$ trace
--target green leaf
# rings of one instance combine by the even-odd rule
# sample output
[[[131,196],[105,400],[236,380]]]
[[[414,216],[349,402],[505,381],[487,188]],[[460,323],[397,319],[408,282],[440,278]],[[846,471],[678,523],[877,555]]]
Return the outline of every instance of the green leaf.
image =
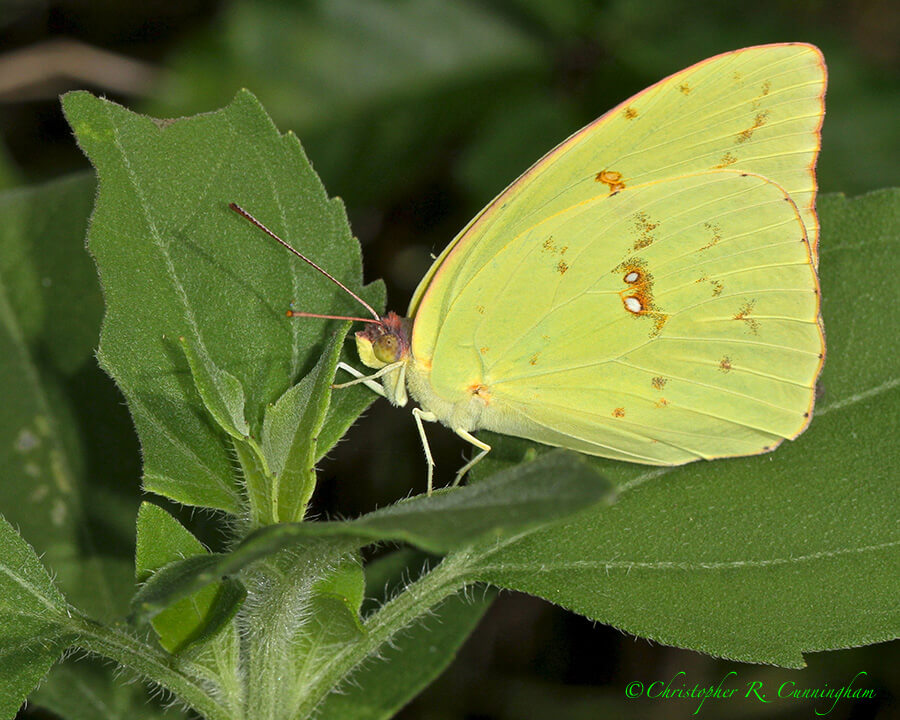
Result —
[[[294,299],[308,312],[357,312],[353,300],[228,209],[228,202],[238,202],[347,285],[372,300],[379,289],[362,291],[359,245],[351,236],[341,202],[327,197],[294,135],[280,136],[252,94],[243,91],[224,110],[174,121],[155,121],[83,92],[64,96],[64,109],[78,140],[99,173],[100,189],[91,223],[88,242],[99,268],[107,304],[98,356],[127,398],[143,447],[145,488],[186,504],[217,508],[236,514],[244,510],[241,482],[233,473],[231,442],[211,420],[190,376],[188,364],[176,340],[182,336],[206,351],[216,367],[238,381],[244,393],[244,415],[253,435],[260,431],[264,409],[313,366],[333,324],[316,321],[300,322],[286,318],[284,311]]]
[[[60,627],[66,620],[66,601],[53,585],[49,576],[31,547],[20,537],[6,520],[0,517],[0,717],[11,718],[29,694],[58,659],[67,641]]]
[[[3,509],[25,534],[53,555],[63,554],[77,541],[78,499],[76,493],[76,475],[68,449],[62,444],[63,432],[72,432],[71,426],[61,426],[58,412],[60,408],[51,398],[25,343],[20,325],[6,297],[5,288],[0,277],[0,387],[3,391],[3,402],[0,406],[0,484],[3,500]]]
[[[0,509],[40,555],[70,602],[92,618],[111,621],[124,615],[133,589],[133,563],[128,555],[133,539],[133,519],[122,532],[121,516],[133,517],[133,507],[121,501],[127,496],[132,463],[121,457],[138,449],[127,442],[131,428],[112,383],[94,363],[93,354],[99,332],[102,310],[102,298],[96,271],[83,243],[96,186],[92,172],[0,194],[0,391],[4,401],[0,414]],[[45,640],[46,657],[28,659],[29,648],[14,651],[24,658],[23,674],[34,670],[34,683],[64,646]],[[118,695],[111,672],[104,671],[105,680],[94,683],[91,690],[95,703],[105,704]],[[118,495],[103,492],[96,482],[99,475]],[[57,676],[55,668],[41,689],[47,689]],[[120,429],[110,429],[120,419],[128,423]],[[102,457],[99,467],[92,459]]]
[[[298,638],[294,644],[294,653],[298,670],[297,677],[302,679],[308,676],[312,670],[348,645],[359,641],[365,633],[360,615],[365,583],[365,578],[360,558],[354,554],[342,559],[335,568],[314,584],[311,591],[305,620]]]
[[[474,629],[493,599],[490,592],[475,600],[456,594],[433,609],[428,617],[406,629],[376,650],[370,659],[357,670],[342,687],[328,695],[318,710],[317,717],[323,720],[386,720],[390,718],[438,676],[452,661],[464,641]],[[408,561],[421,562],[421,555],[400,551],[377,560],[366,567],[366,583],[380,591],[386,587],[400,587],[408,567]]]
[[[51,711],[56,715],[67,720],[174,720],[185,717],[184,713],[171,707],[165,709],[155,702],[150,691],[140,682],[123,682],[119,672],[108,663],[86,658],[77,661],[69,660],[53,667],[46,680],[29,698],[29,705],[36,705]]]
[[[245,595],[241,586],[233,580],[209,585],[176,603],[153,618],[153,625],[162,646],[170,652],[178,652],[192,644],[210,639],[230,621]],[[206,550],[194,536],[169,514],[155,505],[146,502],[141,505],[137,522],[137,546],[135,568],[138,581],[145,581],[159,568],[176,559],[206,555]]]
[[[597,462],[622,480],[617,505],[590,509],[562,523],[510,543],[500,543],[473,564],[476,579],[538,595],[591,618],[657,641],[738,660],[802,667],[802,653],[872,643],[897,637],[900,626],[896,600],[900,545],[896,516],[900,495],[895,470],[900,464],[900,447],[894,435],[900,381],[896,363],[900,342],[890,310],[900,304],[900,246],[900,191],[890,189],[854,199],[833,196],[820,199],[822,234],[820,273],[828,351],[816,413],[808,432],[768,455],[650,470]]]
[[[267,410],[263,430],[263,450],[268,460],[268,465],[276,480],[274,493],[276,504],[275,521],[289,522],[302,520],[308,502],[315,487],[315,463],[317,459],[317,440],[324,423],[332,392],[331,388],[349,322],[340,331],[334,334],[314,369]]]
[[[92,173],[82,173],[44,184],[0,193],[0,274],[7,289],[7,298],[18,321],[27,346],[41,345],[42,357],[56,370],[68,376],[92,362],[101,320],[103,303],[95,268],[84,246],[88,216],[95,196],[96,184]]]
[[[298,545],[313,553],[315,541],[325,541],[333,551],[342,548],[348,551],[366,544],[383,541],[403,541],[432,552],[441,553],[476,545],[489,546],[543,525],[552,523],[569,514],[609,499],[610,487],[583,459],[571,453],[558,451],[546,455],[534,462],[510,469],[475,485],[437,491],[431,496],[418,496],[349,521],[337,522],[307,522],[269,526],[253,533],[231,553],[188,559],[167,565],[145,584],[132,600],[132,607],[138,616],[151,617],[171,603],[224,576],[235,573],[260,559],[277,553],[285,548]]]
[[[203,345],[196,345],[192,340],[183,337],[179,339],[185,352],[196,387],[207,409],[220,427],[237,440],[244,440],[249,434],[249,428],[244,416],[244,399],[243,388],[234,376],[216,366]]]

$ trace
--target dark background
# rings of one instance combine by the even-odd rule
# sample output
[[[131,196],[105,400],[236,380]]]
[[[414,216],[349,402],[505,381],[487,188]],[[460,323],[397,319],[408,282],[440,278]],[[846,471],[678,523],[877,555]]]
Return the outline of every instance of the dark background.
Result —
[[[38,182],[88,168],[61,115],[57,94],[81,87],[162,118],[221,108],[241,86],[254,91],[282,131],[295,131],[330,193],[342,197],[364,253],[367,280],[385,278],[391,308],[402,312],[431,259],[484,204],[549,148],[620,101],[662,77],[716,53],[760,43],[807,40],[823,49],[830,72],[819,179],[821,191],[854,194],[897,184],[900,149],[900,4],[891,1],[757,0],[752,3],[706,3],[684,0],[582,2],[578,0],[457,0],[292,2],[222,2],[214,0],[71,0],[67,2],[0,0],[0,188]],[[714,684],[730,670],[737,670],[736,686],[758,679],[774,684],[790,679],[809,687],[839,686],[864,669],[870,676],[857,684],[878,689],[876,702],[841,702],[828,718],[896,718],[900,680],[898,643],[807,656],[810,667],[802,672],[742,665],[662,646],[590,622],[527,596],[503,593],[445,675],[401,714],[402,719],[690,717],[697,705],[691,701],[627,701],[623,690],[630,681],[666,680],[683,670],[691,683]],[[314,510],[320,515],[355,515],[424,488],[424,465],[396,461],[421,456],[412,418],[382,402],[376,403],[322,466]],[[704,704],[702,717],[814,717],[812,706],[801,703],[732,703]],[[442,428],[430,428],[439,485],[449,481],[460,463],[464,445]],[[124,458],[117,482],[139,488],[139,454],[125,411],[119,407],[117,431]],[[114,391],[100,371],[84,380],[108,398]]]

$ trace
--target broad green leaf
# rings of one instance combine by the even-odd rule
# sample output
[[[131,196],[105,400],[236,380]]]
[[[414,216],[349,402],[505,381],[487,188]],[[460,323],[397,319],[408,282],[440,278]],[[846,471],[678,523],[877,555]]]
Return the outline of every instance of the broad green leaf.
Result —
[[[79,514],[76,474],[71,457],[62,443],[62,432],[72,432],[72,427],[60,427],[58,397],[51,399],[27,348],[19,323],[6,296],[5,288],[0,281],[0,385],[4,399],[0,409],[0,491],[3,499],[2,509],[21,529],[24,534],[53,556],[66,554],[77,541]]]
[[[140,616],[151,617],[171,603],[224,576],[235,573],[254,562],[292,546],[300,546],[313,553],[316,541],[325,541],[332,550],[343,548],[348,551],[373,542],[402,541],[437,554],[476,545],[490,546],[583,509],[609,500],[610,490],[608,483],[575,454],[558,451],[546,455],[533,462],[507,470],[475,485],[437,491],[431,496],[417,496],[349,521],[292,523],[266,527],[253,533],[231,553],[191,558],[165,566],[141,588],[132,601],[133,611]]]
[[[64,720],[174,720],[185,717],[185,713],[173,707],[163,708],[153,697],[152,692],[140,682],[123,682],[120,672],[108,663],[86,658],[77,660],[71,659],[53,667],[46,680],[29,698],[29,705],[36,705],[49,710]]]
[[[239,382],[244,392],[244,414],[253,435],[261,429],[263,411],[315,364],[328,333],[329,322],[289,320],[284,311],[294,299],[306,312],[358,312],[351,299],[228,209],[228,202],[238,202],[346,284],[377,304],[378,288],[362,291],[358,243],[351,237],[341,203],[327,197],[294,135],[280,136],[252,94],[241,92],[225,110],[173,121],[155,121],[83,92],[66,95],[63,107],[80,144],[98,171],[100,187],[89,234],[89,244],[99,268],[107,306],[98,356],[126,396],[143,446],[145,488],[184,503],[240,513],[243,507],[240,479],[233,474],[231,443],[210,418],[193,383],[177,338],[182,337],[204,348],[216,366]]]
[[[360,615],[360,610],[365,584],[365,578],[360,558],[353,554],[341,559],[337,566],[314,584],[309,595],[309,601],[300,633],[294,644],[293,652],[298,670],[297,675],[301,682],[330,657],[361,639],[365,633]]]
[[[538,595],[591,618],[657,641],[738,660],[801,667],[804,652],[866,644],[894,638],[900,629],[897,601],[900,551],[896,512],[900,499],[895,469],[900,463],[900,445],[894,436],[900,384],[896,363],[900,342],[890,310],[900,303],[896,278],[900,272],[900,191],[890,189],[851,200],[835,195],[820,199],[822,234],[820,272],[828,352],[815,415],[808,431],[769,455],[651,470],[595,462],[621,481],[619,500],[612,508],[597,507],[516,541],[499,544],[474,563],[476,579]]]
[[[99,326],[100,292],[82,241],[94,186],[90,178],[83,176],[76,179],[50,183],[44,186],[0,193],[0,392],[5,400],[0,408],[0,510],[55,567],[55,557],[71,557],[82,519],[78,494],[82,464],[74,424],[61,389],[59,372],[72,372],[90,356]],[[59,309],[66,306],[67,319],[61,323]],[[35,358],[38,345],[45,367]]]
[[[60,625],[66,621],[66,601],[53,585],[47,572],[30,546],[21,538],[7,521],[0,516],[0,717],[11,718],[28,695],[58,659],[67,642]]]
[[[242,590],[235,581],[226,581],[207,586],[188,597],[184,598],[153,618],[153,625],[162,646],[170,652],[177,652],[194,643],[200,643],[212,637],[230,621],[244,597]],[[174,560],[205,555],[206,551],[198,540],[174,518],[158,506],[146,502],[141,505],[137,522],[137,546],[135,568],[137,581],[145,581],[158,569]]]
[[[0,274],[7,289],[7,298],[20,325],[25,342],[30,347],[40,344],[42,358],[60,373],[69,376],[93,361],[102,313],[102,298],[95,268],[84,246],[88,217],[95,194],[96,184],[92,174],[82,173],[34,187],[26,187],[0,193]]]
[[[126,504],[128,480],[132,478],[135,495],[138,485],[130,463],[121,454],[136,451],[129,443],[130,424],[118,430],[114,422],[128,419],[109,379],[96,367],[93,358],[102,312],[102,298],[95,268],[85,248],[84,237],[96,184],[92,175],[85,173],[37,186],[0,193],[0,346],[0,394],[5,399],[0,415],[0,510],[34,547],[71,603],[94,619],[108,621],[124,616],[133,590],[133,563],[128,555],[132,541],[134,506]],[[98,474],[115,494],[97,486]],[[113,679],[108,672],[107,692],[115,694]],[[97,702],[104,702],[102,690],[95,688]],[[122,516],[131,519],[123,529]]]
[[[275,519],[280,522],[301,521],[315,486],[315,463],[318,457],[317,440],[324,423],[332,392],[331,387],[345,336],[349,327],[349,323],[333,336],[313,370],[267,409],[263,428],[262,447],[268,461],[268,467],[276,479],[273,494],[277,509]]]
[[[387,720],[437,677],[452,661],[463,642],[474,629],[493,599],[489,593],[473,599],[458,594],[449,598],[432,610],[429,616],[413,624],[376,651],[348,680],[345,685],[328,695],[318,711],[317,717],[323,720]],[[379,594],[386,587],[399,588],[408,569],[407,561],[421,563],[421,555],[401,551],[378,559],[366,566],[366,584]]]
[[[365,575],[359,557],[350,557],[342,561],[334,571],[316,583],[313,588],[311,620],[318,626],[318,644],[323,645],[330,643],[351,641],[357,638],[364,632],[360,616],[360,612],[365,586]]]

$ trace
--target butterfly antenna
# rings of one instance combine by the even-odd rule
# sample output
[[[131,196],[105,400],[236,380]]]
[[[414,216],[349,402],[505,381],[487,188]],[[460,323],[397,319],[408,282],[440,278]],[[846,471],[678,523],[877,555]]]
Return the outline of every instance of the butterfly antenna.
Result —
[[[290,317],[308,317],[328,319],[343,319],[382,324],[381,317],[368,303],[325,270],[294,248],[251,214],[232,201],[229,207],[275,240],[288,250],[326,277],[355,299],[369,311],[375,319],[313,314],[289,310],[285,313]]]

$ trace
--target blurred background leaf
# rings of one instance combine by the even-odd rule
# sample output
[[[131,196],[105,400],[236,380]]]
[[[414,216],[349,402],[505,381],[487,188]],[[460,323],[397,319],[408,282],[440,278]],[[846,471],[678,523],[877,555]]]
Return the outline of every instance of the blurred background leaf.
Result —
[[[60,113],[57,93],[84,87],[144,111],[179,116],[223,107],[242,84],[255,92],[282,131],[296,131],[330,194],[344,196],[354,232],[364,244],[366,279],[386,278],[391,307],[401,311],[435,253],[499,190],[557,142],[621,100],[667,74],[715,53],[757,43],[800,39],[820,45],[829,64],[830,82],[819,175],[821,190],[853,195],[898,183],[900,84],[900,6],[890,0],[760,0],[754,4],[700,3],[683,0],[530,0],[394,1],[184,0],[3,0],[0,13],[0,141],[8,151],[0,176],[9,187],[88,167]],[[772,673],[640,641],[521,595],[503,592],[447,674],[406,710],[406,718],[541,718],[646,715],[648,708],[623,699],[626,682],[683,669],[699,682],[717,682],[727,669],[736,668],[743,682]],[[419,439],[409,415],[378,402],[323,462],[313,508],[321,515],[353,516],[425,486],[424,462],[398,463],[396,457],[420,458]],[[115,513],[102,503],[87,504],[96,526],[111,535],[133,528],[139,472],[137,445],[120,395],[107,377],[89,361],[60,384],[83,437],[82,455],[95,493],[128,509]],[[900,684],[900,643],[853,650],[813,655],[805,672],[774,671],[777,678],[839,684],[865,667],[879,693],[875,702],[837,707],[832,717],[892,717]],[[114,53],[100,73],[92,73],[84,52],[42,61],[43,79],[10,76],[7,54],[64,38]],[[464,448],[449,432],[429,428],[439,484],[451,481]],[[705,716],[771,717],[773,706],[721,704],[703,707]],[[205,514],[180,519],[211,546],[222,541]],[[55,330],[68,334],[77,307],[56,305]],[[148,65],[156,84],[129,80],[129,60]],[[655,709],[669,717],[689,717],[695,708],[667,703]],[[105,545],[118,554],[133,539]],[[832,353],[825,366],[848,362]],[[69,355],[69,341],[56,348]]]

